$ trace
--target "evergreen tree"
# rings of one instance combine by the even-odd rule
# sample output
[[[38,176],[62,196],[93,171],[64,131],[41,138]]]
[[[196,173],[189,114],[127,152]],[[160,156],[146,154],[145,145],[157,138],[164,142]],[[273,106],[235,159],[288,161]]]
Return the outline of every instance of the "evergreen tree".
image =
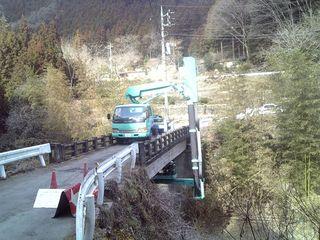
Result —
[[[290,25],[285,27],[280,33],[275,46],[270,57],[272,65],[278,70],[283,71],[277,79],[275,91],[278,95],[280,104],[283,109],[283,113],[279,115],[278,128],[279,139],[278,146],[278,163],[290,166],[288,177],[291,183],[300,190],[304,190],[308,194],[312,191],[320,192],[319,186],[320,180],[318,173],[320,169],[319,161],[320,159],[320,144],[319,140],[320,134],[320,70],[319,66],[320,52],[317,46],[320,39],[319,28],[319,15],[314,15],[305,19],[303,23],[296,25]]]
[[[28,65],[33,67],[35,72],[38,74],[44,73],[45,65],[50,64],[56,68],[64,68],[65,66],[62,56],[62,52],[60,46],[60,39],[58,35],[56,27],[54,23],[47,25],[43,23],[39,28],[37,32],[33,34],[28,44],[28,48],[26,56],[28,60]]]

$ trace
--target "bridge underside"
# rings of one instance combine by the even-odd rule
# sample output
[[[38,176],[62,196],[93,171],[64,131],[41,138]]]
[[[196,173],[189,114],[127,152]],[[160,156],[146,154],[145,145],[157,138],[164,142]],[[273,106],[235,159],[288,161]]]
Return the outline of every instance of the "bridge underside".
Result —
[[[149,178],[151,179],[152,178],[158,173],[167,165],[172,161],[175,159],[186,150],[187,142],[186,140],[183,140],[157,158],[157,160],[151,163],[146,166],[145,167],[147,173]]]

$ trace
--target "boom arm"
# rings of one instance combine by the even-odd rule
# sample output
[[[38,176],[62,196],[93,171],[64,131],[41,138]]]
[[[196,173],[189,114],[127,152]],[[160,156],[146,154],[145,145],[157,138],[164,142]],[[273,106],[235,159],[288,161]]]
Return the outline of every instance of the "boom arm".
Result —
[[[158,82],[156,83],[146,84],[129,87],[126,92],[125,97],[131,101],[131,102],[136,104],[141,103],[148,103],[149,102],[155,98],[163,95],[170,92],[175,91],[182,95],[184,99],[189,100],[189,97],[187,92],[183,85],[163,82]],[[138,100],[145,97],[148,97],[148,99],[143,101],[144,102],[141,102]]]

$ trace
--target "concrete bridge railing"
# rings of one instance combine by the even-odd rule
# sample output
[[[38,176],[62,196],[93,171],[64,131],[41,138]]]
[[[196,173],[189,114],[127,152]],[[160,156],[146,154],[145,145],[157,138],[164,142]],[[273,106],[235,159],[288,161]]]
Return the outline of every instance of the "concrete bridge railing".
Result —
[[[176,130],[159,136],[156,138],[152,140],[139,143],[139,164],[143,166],[149,164],[154,161],[158,158],[163,154],[175,146],[179,143],[185,140],[186,140],[189,135],[189,128],[187,127],[183,127],[181,128]]]
[[[111,134],[107,135],[104,135],[99,137],[95,137],[81,141],[76,141],[71,143],[65,144],[57,143],[53,143],[49,144],[51,145],[52,152],[50,155],[50,162],[62,162],[67,160],[71,158],[71,157],[75,157],[88,152],[98,150],[98,149],[107,147],[114,144],[114,140],[111,135]]]

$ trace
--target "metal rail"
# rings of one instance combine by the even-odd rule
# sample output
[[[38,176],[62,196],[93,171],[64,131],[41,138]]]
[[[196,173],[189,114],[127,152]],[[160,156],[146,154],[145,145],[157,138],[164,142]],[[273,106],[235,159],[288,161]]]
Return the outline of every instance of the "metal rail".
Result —
[[[37,157],[38,155],[41,164],[44,168],[46,166],[45,161],[43,155],[51,152],[50,144],[48,143],[46,144],[40,145],[24,148],[6,152],[0,153],[0,178],[6,178],[6,174],[4,166],[6,164],[21,160],[25,160],[32,157]]]
[[[121,182],[122,178],[123,163],[131,159],[130,169],[134,169],[136,160],[136,155],[138,151],[138,143],[134,143],[124,149],[120,152],[100,163],[100,165],[93,169],[87,174],[82,183],[79,191],[79,195],[77,203],[76,222],[76,240],[84,240],[93,239],[94,230],[95,226],[95,208],[94,191],[98,188],[97,204],[102,206],[104,199],[104,188],[105,180],[113,171],[117,170],[116,180],[119,184]]]

